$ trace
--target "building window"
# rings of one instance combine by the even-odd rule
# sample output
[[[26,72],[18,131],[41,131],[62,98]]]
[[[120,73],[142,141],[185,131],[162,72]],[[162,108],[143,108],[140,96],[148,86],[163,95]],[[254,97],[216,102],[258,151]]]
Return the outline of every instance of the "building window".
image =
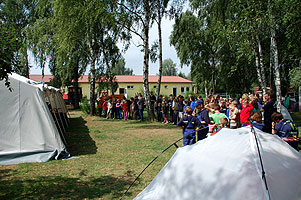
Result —
[[[181,89],[181,90],[182,95],[185,91],[185,87],[182,86]]]
[[[152,87],[156,89],[157,87],[157,86],[156,84],[155,86]]]
[[[134,89],[134,86],[132,85],[128,86],[127,85],[127,89]]]
[[[186,91],[190,92],[188,91],[190,91],[190,87],[188,85],[186,88]]]
[[[168,85],[165,85],[164,88],[167,89],[168,89]]]

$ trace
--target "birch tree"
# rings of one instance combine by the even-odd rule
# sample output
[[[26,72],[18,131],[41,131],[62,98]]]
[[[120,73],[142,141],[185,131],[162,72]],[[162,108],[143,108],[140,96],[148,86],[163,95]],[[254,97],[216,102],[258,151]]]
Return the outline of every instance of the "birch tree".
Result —
[[[120,7],[120,13],[128,23],[122,23],[125,28],[130,31],[141,39],[142,43],[144,56],[143,61],[143,88],[146,101],[146,107],[148,115],[149,121],[153,118],[150,106],[149,83],[148,77],[149,75],[149,61],[150,57],[149,32],[152,22],[153,10],[155,10],[155,0],[129,0],[125,1],[121,1],[117,3]]]

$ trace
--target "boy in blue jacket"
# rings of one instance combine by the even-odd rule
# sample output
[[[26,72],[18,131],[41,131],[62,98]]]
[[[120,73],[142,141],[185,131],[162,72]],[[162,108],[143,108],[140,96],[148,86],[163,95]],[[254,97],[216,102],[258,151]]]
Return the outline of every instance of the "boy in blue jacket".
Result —
[[[200,126],[201,128],[201,124],[199,120],[199,119],[192,115],[193,110],[192,109],[189,105],[185,108],[185,112],[184,117],[181,118],[177,125],[183,128],[183,142],[184,146],[193,144],[196,142],[196,138],[195,131],[199,129]]]

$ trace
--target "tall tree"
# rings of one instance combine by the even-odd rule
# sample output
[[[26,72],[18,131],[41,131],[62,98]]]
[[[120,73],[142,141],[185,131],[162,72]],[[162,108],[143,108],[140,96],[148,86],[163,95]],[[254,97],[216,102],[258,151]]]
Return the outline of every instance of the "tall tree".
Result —
[[[23,75],[29,78],[29,68],[27,50],[27,39],[24,33],[23,29],[35,21],[35,9],[36,1],[28,0],[5,0],[1,1],[0,8],[0,18],[2,25],[8,28],[13,28],[16,34],[17,42],[13,51],[14,57],[14,61],[12,65],[14,71]]]
[[[129,0],[127,1],[122,1],[118,3],[120,7],[121,13],[124,17],[123,17],[128,22],[123,24],[125,28],[129,30],[133,33],[137,35],[142,41],[143,50],[144,54],[143,75],[143,85],[144,93],[146,101],[146,106],[149,119],[150,121],[153,117],[153,113],[151,111],[150,106],[149,83],[148,79],[149,73],[149,60],[150,56],[149,43],[149,32],[152,22],[152,17],[154,13],[151,11],[155,10],[155,0]]]
[[[169,59],[165,59],[162,64],[162,75],[165,76],[177,76],[177,71],[176,64],[171,60],[173,59],[167,58]]]
[[[116,64],[112,70],[112,73],[116,75],[133,75],[133,69],[129,68],[126,68],[125,65],[125,60],[126,59],[122,58],[118,60]]]
[[[10,87],[10,83],[8,79],[8,75],[13,72],[14,55],[13,53],[15,49],[17,44],[17,40],[15,30],[12,28],[8,28],[4,26],[3,25],[1,21],[0,22],[0,37],[1,41],[0,46],[1,47],[0,54],[0,81],[5,80],[5,84],[9,89]]]

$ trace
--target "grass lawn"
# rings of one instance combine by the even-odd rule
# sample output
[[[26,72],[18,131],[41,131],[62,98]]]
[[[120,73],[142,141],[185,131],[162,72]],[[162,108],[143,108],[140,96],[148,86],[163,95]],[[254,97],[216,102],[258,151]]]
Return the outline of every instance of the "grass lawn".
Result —
[[[167,125],[159,123],[152,123],[133,121],[107,120],[97,117],[82,117],[80,111],[71,111],[71,127],[67,132],[66,137],[68,144],[68,150],[75,159],[52,161],[44,163],[28,163],[16,165],[0,166],[0,199],[111,199],[119,199],[128,187],[136,177],[153,158],[169,145],[181,137],[181,130],[172,125]],[[123,199],[132,199],[147,186],[174,153],[176,148],[172,147],[154,162],[144,173]],[[183,145],[180,141],[179,146]]]
[[[150,161],[164,149],[172,143],[181,137],[181,130],[172,125],[167,125],[159,123],[153,123],[133,121],[107,120],[97,117],[82,117],[80,111],[71,111],[71,127],[66,135],[69,153],[76,158],[62,161],[52,161],[45,163],[28,163],[16,165],[0,166],[0,199],[119,199],[131,183]],[[132,199],[147,186],[174,153],[176,148],[172,147],[154,162],[144,173],[132,188],[124,199]],[[301,128],[301,112],[292,115],[297,125]],[[182,147],[182,141],[177,144]]]

